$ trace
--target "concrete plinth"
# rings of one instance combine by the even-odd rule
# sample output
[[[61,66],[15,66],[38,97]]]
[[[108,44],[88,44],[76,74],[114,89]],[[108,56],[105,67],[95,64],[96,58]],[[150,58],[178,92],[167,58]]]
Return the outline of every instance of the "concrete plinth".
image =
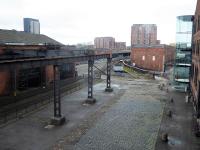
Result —
[[[106,87],[105,92],[113,92],[113,88],[107,88]]]
[[[167,133],[163,133],[161,137],[161,139],[163,142],[167,142],[168,140],[168,134]]]
[[[65,117],[54,117],[51,119],[51,123],[49,124],[57,126],[64,124],[66,120]]]
[[[86,99],[84,103],[88,104],[92,104],[96,103],[96,99],[94,98],[90,98]]]

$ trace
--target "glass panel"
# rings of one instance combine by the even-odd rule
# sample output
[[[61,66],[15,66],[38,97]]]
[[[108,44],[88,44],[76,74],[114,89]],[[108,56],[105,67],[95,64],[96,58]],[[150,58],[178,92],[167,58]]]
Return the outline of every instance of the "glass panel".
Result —
[[[174,73],[175,73],[175,79],[188,79],[189,77],[189,67],[177,67]]]

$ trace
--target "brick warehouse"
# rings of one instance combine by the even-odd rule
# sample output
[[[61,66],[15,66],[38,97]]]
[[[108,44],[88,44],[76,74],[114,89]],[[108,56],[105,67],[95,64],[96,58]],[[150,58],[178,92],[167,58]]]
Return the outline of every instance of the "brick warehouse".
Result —
[[[199,54],[200,48],[200,16],[200,1],[198,0],[197,2],[195,14],[193,20],[193,28],[192,47],[192,64],[190,76],[190,87],[192,94],[194,105],[195,110],[197,119],[199,119],[200,117],[200,62],[200,52]]]
[[[140,68],[154,71],[163,72],[165,71],[165,65],[166,65],[173,62],[174,58],[175,51],[175,47],[170,46],[166,45],[143,45],[141,46],[133,46],[131,52],[131,60],[134,65]]]
[[[44,57],[66,56],[70,56],[72,52],[62,49],[63,45],[60,43],[44,35],[32,34],[19,31],[7,30],[0,30],[0,59],[3,60],[21,59],[25,58]],[[23,69],[19,68],[15,68],[15,72],[12,68],[0,69],[0,96],[11,95],[16,95],[16,91],[18,92],[38,87],[47,87],[51,85],[53,80],[53,66],[49,65],[45,67],[35,68],[29,68]],[[63,64],[61,67],[61,72],[60,76],[62,80],[67,79],[74,79],[76,75],[75,66],[72,62],[72,64]],[[14,75],[16,77],[14,80]]]

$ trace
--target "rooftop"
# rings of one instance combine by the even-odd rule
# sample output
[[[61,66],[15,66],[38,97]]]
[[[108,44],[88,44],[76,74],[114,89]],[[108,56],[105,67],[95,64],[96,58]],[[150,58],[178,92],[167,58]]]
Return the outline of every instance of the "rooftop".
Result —
[[[63,45],[63,44],[45,35],[39,34],[35,34],[27,33],[22,31],[10,30],[6,30],[0,29],[0,44],[7,44],[24,45],[41,45],[45,44],[54,45]]]

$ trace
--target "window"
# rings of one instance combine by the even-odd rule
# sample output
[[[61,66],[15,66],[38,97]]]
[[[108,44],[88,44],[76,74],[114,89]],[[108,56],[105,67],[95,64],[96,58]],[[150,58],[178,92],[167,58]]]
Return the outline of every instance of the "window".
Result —
[[[199,55],[200,47],[200,40],[198,40],[197,43],[198,44],[197,49],[197,55]]]
[[[200,29],[200,16],[198,16],[198,27],[197,31],[199,31]]]
[[[155,56],[152,56],[152,60],[155,61]]]
[[[198,55],[199,55],[200,45],[200,40],[198,40],[194,43],[196,44],[195,49],[195,54]]]
[[[195,45],[194,48],[194,55],[196,55],[197,51],[197,46],[198,48],[197,41],[195,41],[194,44]]]
[[[192,52],[193,56],[195,53],[195,48],[196,46],[195,41],[192,45]]]
[[[191,73],[192,81],[194,78],[194,64],[192,62]]]
[[[198,69],[195,65],[195,70],[194,79],[194,83],[197,88],[197,79]]]
[[[193,25],[193,34],[197,33],[196,32],[196,22],[197,22],[195,18]]]
[[[145,61],[145,56],[142,56],[142,60]]]

